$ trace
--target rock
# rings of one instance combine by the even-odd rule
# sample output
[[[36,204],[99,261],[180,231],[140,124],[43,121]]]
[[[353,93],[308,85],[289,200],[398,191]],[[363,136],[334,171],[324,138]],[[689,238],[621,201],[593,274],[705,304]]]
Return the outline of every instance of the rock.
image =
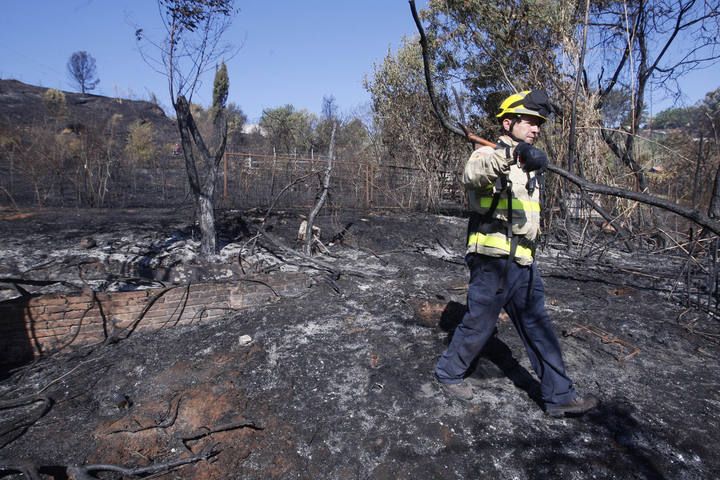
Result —
[[[97,242],[91,237],[85,237],[80,240],[79,246],[84,249],[88,249],[93,248],[97,246]]]
[[[133,403],[128,395],[121,393],[117,392],[112,395],[112,401],[115,406],[119,409],[127,409],[131,407]]]

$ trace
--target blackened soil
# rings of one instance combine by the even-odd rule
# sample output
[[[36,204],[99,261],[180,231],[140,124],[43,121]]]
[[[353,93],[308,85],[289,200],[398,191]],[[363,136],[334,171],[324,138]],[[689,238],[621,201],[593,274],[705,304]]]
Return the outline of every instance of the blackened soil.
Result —
[[[537,400],[537,383],[510,322],[501,318],[498,338],[478,361],[468,381],[474,386],[475,398],[465,403],[447,397],[430,374],[463,310],[466,273],[462,260],[464,220],[452,217],[359,215],[322,218],[324,240],[345,232],[322,260],[364,274],[329,277],[310,269],[316,285],[304,296],[237,313],[218,323],[134,336],[110,346],[61,353],[20,370],[0,384],[1,402],[42,391],[54,401],[48,413],[31,425],[2,435],[2,464],[35,463],[61,479],[67,464],[103,463],[139,467],[185,457],[213,446],[219,452],[213,459],[175,469],[163,478],[326,479],[608,478],[671,479],[717,478],[720,468],[716,445],[720,437],[717,327],[712,320],[676,305],[666,292],[674,287],[637,271],[651,261],[671,265],[672,258],[605,256],[603,263],[571,260],[565,253],[548,248],[540,256],[549,308],[564,350],[567,367],[580,392],[591,392],[602,398],[600,409],[579,419],[550,419]],[[272,231],[291,244],[300,220],[287,213]],[[37,405],[0,411],[2,426],[33,415]],[[147,213],[126,232],[127,236],[163,227]],[[243,334],[253,337],[249,346],[238,341]],[[29,228],[15,225],[8,237]]]

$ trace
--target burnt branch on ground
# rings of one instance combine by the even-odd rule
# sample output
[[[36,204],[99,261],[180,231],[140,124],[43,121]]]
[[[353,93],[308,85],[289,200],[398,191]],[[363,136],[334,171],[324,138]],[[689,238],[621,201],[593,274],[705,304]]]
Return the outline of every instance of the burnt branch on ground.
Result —
[[[118,429],[107,432],[108,434],[123,433],[135,433],[155,429],[165,429],[174,425],[178,415],[180,404],[182,400],[182,395],[180,394],[173,397],[168,404],[168,409],[163,420],[157,424],[129,429]]]
[[[72,480],[96,480],[99,478],[95,474],[102,472],[114,472],[126,476],[142,478],[162,472],[168,472],[182,466],[208,460],[221,452],[213,446],[211,448],[196,455],[183,459],[178,459],[162,463],[152,464],[146,467],[134,468],[121,467],[116,465],[101,464],[78,466],[71,466],[67,468],[68,477]]]
[[[41,418],[51,409],[53,402],[51,398],[45,395],[35,395],[13,400],[0,402],[0,411],[10,410],[25,407],[31,406],[37,403],[41,403],[40,408],[31,409],[28,413],[19,419],[13,420],[4,425],[0,425],[0,450],[23,434],[28,428],[34,424]]]
[[[314,258],[308,256],[284,245],[281,240],[263,229],[258,229],[262,236],[273,247],[287,255],[298,258],[298,260],[291,260],[283,256],[277,256],[288,264],[300,267],[310,268],[327,273],[337,279],[342,274],[363,278],[373,277],[386,278],[391,278],[375,273],[361,272],[351,268],[335,266]],[[272,253],[272,248],[264,247]]]
[[[243,420],[245,421],[240,421],[223,424],[210,428],[205,427],[200,431],[193,433],[188,436],[182,438],[182,442],[189,451],[190,449],[189,444],[209,436],[216,433],[225,432],[240,429],[248,428],[255,431],[263,431],[265,427],[257,425],[254,421]]]
[[[44,393],[53,386],[77,373],[80,368],[101,359],[103,357],[96,357],[82,362],[63,374],[47,382],[44,386],[33,393],[14,399],[0,400],[0,411],[19,409],[23,407],[29,410],[20,418],[11,421],[6,424],[0,426],[0,450],[23,435],[28,429],[47,414],[54,405],[64,401],[54,395],[48,395]],[[69,386],[67,391],[80,392],[76,396],[82,395],[83,387],[94,383],[83,376],[83,381]],[[51,357],[44,357],[44,363],[50,362]],[[6,392],[2,395],[7,395],[20,389],[16,389],[12,391]],[[39,407],[29,408],[38,403],[42,403]],[[22,383],[23,379],[19,378],[17,383]],[[42,370],[41,364],[38,370]]]
[[[70,282],[62,280],[38,280],[10,277],[0,278],[0,283],[6,283],[11,284],[23,294],[24,289],[21,289],[20,285],[45,286],[55,285],[59,284],[78,291],[82,289],[81,287]]]
[[[198,453],[187,458],[178,459],[166,462],[153,464],[143,467],[131,468],[108,464],[96,464],[66,467],[67,478],[77,480],[98,480],[97,474],[103,472],[114,472],[125,476],[143,478],[160,473],[166,473],[179,467],[201,461],[205,461],[219,454],[216,443]],[[58,470],[58,466],[46,466],[25,462],[14,463],[9,461],[0,464],[0,478],[16,474],[21,474],[30,479],[41,479],[40,474],[49,469]],[[203,438],[214,433],[227,431],[240,428],[251,428],[255,430],[262,430],[262,427],[258,427],[252,422],[225,424],[183,439],[183,443]],[[109,433],[126,432],[134,433],[155,428],[166,428],[172,425],[175,421],[180,400],[178,395],[177,400],[173,399],[170,406],[167,418],[160,424],[154,426],[132,430],[119,430]],[[28,400],[24,402],[20,400],[12,402],[13,406],[20,406],[37,401],[50,401],[46,397]],[[0,406],[0,410],[12,404],[4,401]],[[0,448],[8,444],[4,443]]]
[[[32,480],[41,480],[39,470],[37,466],[31,463],[21,463],[13,464],[8,462],[0,463],[0,479],[11,475],[20,474]]]

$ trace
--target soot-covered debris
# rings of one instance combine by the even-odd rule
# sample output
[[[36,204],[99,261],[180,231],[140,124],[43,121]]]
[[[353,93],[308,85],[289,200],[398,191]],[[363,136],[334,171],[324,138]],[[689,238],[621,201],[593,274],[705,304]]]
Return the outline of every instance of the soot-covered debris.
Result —
[[[603,402],[598,410],[578,419],[553,419],[545,415],[537,399],[537,381],[508,319],[500,317],[498,339],[489,345],[469,379],[476,394],[467,404],[445,396],[431,377],[433,366],[463,312],[466,272],[462,259],[465,222],[462,218],[426,215],[375,215],[364,213],[347,218],[325,217],[321,227],[330,236],[353,224],[321,259],[341,271],[364,272],[318,281],[306,296],[242,311],[212,325],[193,326],[136,335],[115,344],[63,352],[20,369],[0,384],[0,408],[16,399],[42,395],[52,401],[49,409],[37,421],[21,423],[44,408],[42,401],[0,410],[0,471],[11,475],[8,465],[35,465],[46,478],[65,478],[67,465],[110,464],[136,469],[196,458],[193,462],[175,466],[163,478],[224,479],[344,479],[589,478],[692,479],[717,477],[720,465],[715,445],[720,437],[717,330],[714,321],[674,304],[657,281],[623,271],[644,261],[672,262],[659,257],[615,256],[600,263],[579,262],[551,247],[540,253],[548,306],[560,336],[568,369],[580,392],[594,392]],[[22,270],[44,260],[81,256],[80,239],[90,236],[98,243],[84,252],[114,244],[122,233],[124,246],[144,245],[137,255],[146,255],[148,247],[184,231],[186,247],[190,242],[182,215],[148,211],[100,214],[61,221],[57,214],[2,221],[5,250],[17,257],[3,257],[3,268]],[[273,220],[272,233],[291,246],[301,217],[289,213]],[[246,249],[252,234],[235,233],[225,241]],[[278,259],[259,242],[254,251]],[[320,278],[327,273],[307,268],[308,274]]]

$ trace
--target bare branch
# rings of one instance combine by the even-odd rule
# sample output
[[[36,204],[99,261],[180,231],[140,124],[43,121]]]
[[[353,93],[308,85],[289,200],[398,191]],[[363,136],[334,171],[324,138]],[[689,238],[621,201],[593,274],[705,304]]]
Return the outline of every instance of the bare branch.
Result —
[[[668,210],[692,221],[706,228],[716,234],[720,235],[720,222],[714,220],[698,211],[686,208],[669,201],[650,195],[618,188],[595,184],[588,181],[558,166],[548,165],[548,170],[559,175],[580,187],[583,192],[597,193],[629,199]],[[427,89],[434,107],[436,102],[434,97],[435,93],[429,73],[428,58],[426,54],[426,41],[423,43],[424,33],[415,8],[413,0],[409,0],[414,19],[421,36],[421,45],[423,49],[423,59],[425,66]],[[451,126],[443,116],[435,110],[444,128],[465,138],[471,138],[472,134],[476,139],[481,140],[486,144],[495,145],[475,135],[465,127],[461,129]],[[624,158],[628,157],[627,152],[623,154],[619,151],[619,146],[613,142],[608,144],[617,149],[616,154],[620,157]],[[595,203],[592,208],[598,207]],[[633,165],[638,169],[637,164]]]
[[[70,479],[75,480],[97,480],[96,473],[105,472],[114,472],[125,476],[138,477],[145,476],[161,472],[166,472],[182,466],[207,460],[217,455],[220,452],[211,447],[211,449],[184,459],[178,459],[164,463],[152,464],[146,467],[134,468],[121,467],[116,465],[102,464],[95,464],[80,466],[71,466],[67,468],[67,472]]]
[[[697,224],[706,228],[717,235],[720,235],[720,221],[716,221],[696,210],[686,208],[667,200],[654,196],[642,193],[604,185],[594,184],[559,167],[554,165],[548,165],[548,170],[553,172],[570,181],[586,192],[596,193],[624,198],[664,209],[677,214]]]
[[[316,204],[308,217],[306,227],[304,251],[305,255],[311,256],[312,252],[312,246],[314,238],[312,231],[314,222],[316,217],[322,208],[324,204],[328,194],[333,163],[335,143],[335,136],[338,123],[334,122],[331,134],[326,170],[323,181],[321,194],[318,199]]]
[[[465,132],[459,127],[451,124],[448,120],[442,113],[439,107],[433,85],[430,67],[427,38],[423,27],[417,12],[414,0],[409,0],[412,15],[420,36],[420,44],[422,49],[422,53],[425,77],[429,95],[434,111],[444,128],[462,137],[466,137]]]

